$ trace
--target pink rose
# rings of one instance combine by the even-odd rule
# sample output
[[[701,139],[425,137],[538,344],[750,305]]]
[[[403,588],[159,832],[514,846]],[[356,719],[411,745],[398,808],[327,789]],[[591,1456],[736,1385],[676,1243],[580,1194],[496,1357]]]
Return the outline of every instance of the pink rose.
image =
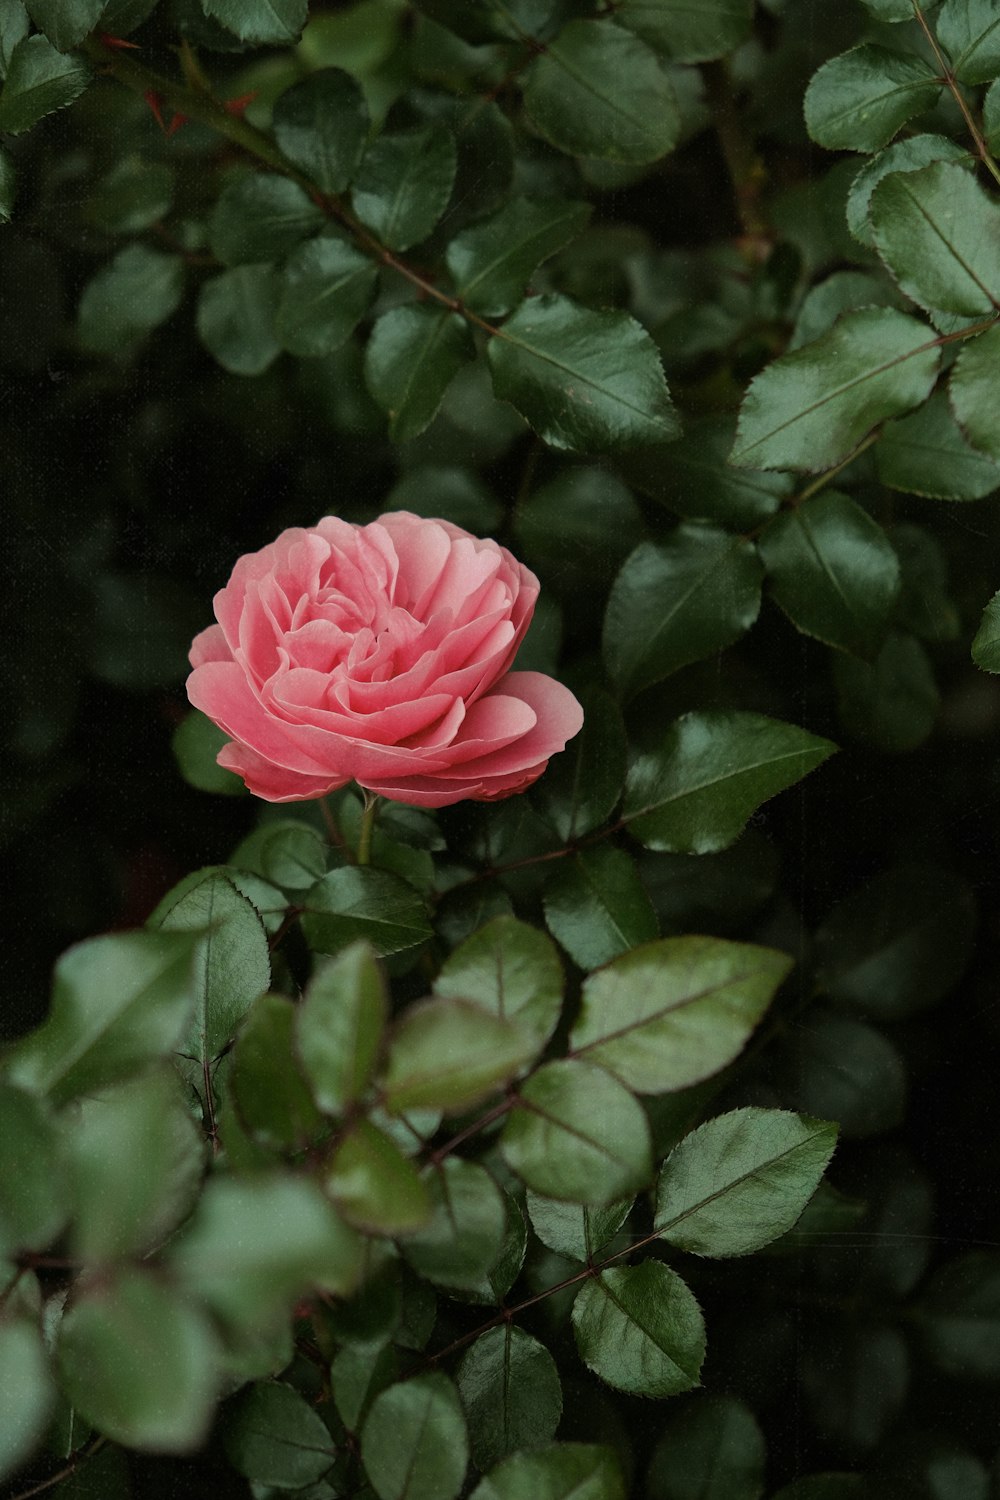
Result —
[[[190,650],[189,700],[232,738],[217,757],[259,797],[277,802],[318,798],[352,780],[392,800],[432,808],[466,799],[493,800],[523,790],[543,773],[548,759],[582,728],[582,708],[564,685],[540,673],[508,671],[532,617],[539,587],[536,577],[493,540],[480,540],[448,522],[394,511],[363,527],[326,516],[314,528],[285,530],[270,546],[241,558],[213,603],[218,622],[197,636]]]

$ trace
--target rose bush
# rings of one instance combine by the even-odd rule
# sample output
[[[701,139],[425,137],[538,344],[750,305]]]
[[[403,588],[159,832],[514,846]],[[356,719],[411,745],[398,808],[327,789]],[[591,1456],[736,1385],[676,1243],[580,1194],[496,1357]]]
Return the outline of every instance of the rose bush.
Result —
[[[582,709],[566,687],[541,673],[509,670],[531,620],[539,588],[536,576],[493,540],[480,540],[452,523],[394,511],[363,527],[326,516],[315,528],[286,530],[271,544],[238,560],[228,584],[214,598],[217,623],[199,634],[191,647],[188,698],[232,738],[217,758],[261,798],[278,802],[320,798],[350,781],[390,799],[424,807],[504,797],[528,787],[582,726]]]

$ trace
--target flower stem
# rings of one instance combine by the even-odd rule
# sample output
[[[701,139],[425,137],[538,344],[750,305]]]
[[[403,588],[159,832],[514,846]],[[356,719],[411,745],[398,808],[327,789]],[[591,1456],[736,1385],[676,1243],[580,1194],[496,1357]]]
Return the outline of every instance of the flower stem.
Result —
[[[376,795],[363,788],[364,806],[360,829],[356,858],[357,866],[367,866],[370,862],[372,837],[379,799]]]

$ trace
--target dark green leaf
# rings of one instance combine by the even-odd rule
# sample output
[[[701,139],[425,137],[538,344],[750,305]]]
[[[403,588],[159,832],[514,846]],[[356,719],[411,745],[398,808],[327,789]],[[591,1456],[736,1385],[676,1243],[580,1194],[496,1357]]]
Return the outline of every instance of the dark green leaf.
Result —
[[[791,1040],[794,1098],[802,1109],[840,1123],[845,1136],[864,1137],[890,1129],[899,1124],[905,1114],[906,1074],[903,1062],[895,1048],[880,1032],[860,1021],[830,1012],[814,1012],[798,1024]]]
[[[869,202],[876,249],[906,295],[925,308],[966,315],[991,314],[1000,306],[1000,206],[996,205],[967,170],[952,162],[938,162],[915,171],[895,172],[876,185]]]
[[[95,27],[105,7],[105,0],[27,0],[28,10],[37,27],[60,52],[67,52],[79,45]]]
[[[744,1108],[711,1119],[690,1133],[674,1148],[661,1169],[657,1188],[656,1227],[662,1238],[681,1249],[703,1256],[724,1257],[751,1254],[792,1228],[815,1191],[833,1153],[837,1135],[836,1124],[779,1110]]]
[[[598,828],[612,813],[620,798],[625,778],[627,743],[620,709],[607,692],[591,686],[578,694],[584,713],[584,727],[561,755],[555,757],[533,794],[536,806],[563,840],[571,842]]]
[[[389,434],[397,443],[414,439],[424,430],[436,414],[447,389],[458,370],[475,354],[467,323],[448,309],[429,302],[394,308],[380,316],[374,327],[365,354],[365,379],[371,395],[389,416]]]
[[[274,329],[281,288],[280,278],[270,264],[237,267],[209,279],[202,285],[197,306],[196,325],[201,341],[218,362],[230,373],[249,376],[262,374],[280,353],[280,344]]]
[[[282,46],[297,40],[307,19],[308,0],[199,0],[205,13],[243,41],[260,45]]]
[[[625,458],[624,473],[639,491],[666,506],[685,519],[713,521],[736,530],[748,530],[775,513],[782,497],[792,491],[792,476],[762,472],[742,472],[729,467],[728,460],[737,428],[733,417],[711,415],[687,423],[684,434],[666,450],[648,449]]]
[[[0,149],[0,224],[8,223],[11,219],[17,192],[17,177],[13,162],[7,153]]]
[[[658,1260],[648,1260],[639,1265],[608,1269],[584,1285],[573,1306],[573,1328],[581,1358],[606,1383],[626,1393],[651,1397],[667,1397],[697,1387],[705,1350],[705,1328],[698,1304],[681,1277]]]
[[[533,1047],[540,1049],[551,1035],[559,1018],[564,988],[562,967],[557,953],[548,937],[536,928],[511,917],[499,915],[459,945],[445,961],[434,982],[435,993],[448,998],[463,999],[514,1026],[526,1036]]]
[[[618,574],[609,597],[604,625],[604,656],[612,680],[627,696],[660,680],[692,662],[716,654],[742,636],[755,621],[760,608],[762,568],[755,546],[747,540],[704,525],[680,525],[663,544],[642,543],[629,557]]]
[[[524,295],[529,281],[537,267],[579,234],[586,225],[592,210],[588,204],[554,199],[538,203],[521,197],[512,200],[490,219],[463,231],[448,246],[446,261],[461,301],[476,312],[489,316],[507,313]]]
[[[466,468],[422,464],[402,473],[386,499],[386,509],[405,509],[428,518],[442,517],[465,529],[484,536],[494,535],[501,525],[502,513],[496,497],[479,476]]]
[[[837,655],[832,662],[841,720],[848,732],[891,753],[902,753],[914,750],[927,739],[934,727],[940,702],[932,666],[922,644],[911,636],[893,631],[873,663],[869,664],[847,656]]]
[[[186,782],[197,789],[209,793],[233,796],[246,795],[246,787],[242,780],[232,772],[218,765],[216,758],[219,751],[230,737],[198,710],[191,710],[176,728],[172,737],[171,746],[179,771]]]
[[[870,219],[871,198],[875,188],[888,174],[916,170],[937,162],[956,162],[970,164],[970,155],[967,147],[945,136],[933,134],[917,134],[892,144],[865,163],[855,177],[848,194],[846,208],[848,225],[855,238],[868,248],[875,249],[875,240]],[[901,0],[907,7],[908,14],[912,16],[912,0]]]
[[[330,1366],[330,1383],[339,1416],[349,1431],[357,1431],[372,1401],[380,1392],[399,1378],[398,1359],[394,1348],[369,1345],[353,1346],[347,1343],[338,1351]]]
[[[941,85],[928,63],[916,55],[893,52],[875,45],[863,45],[828,61],[813,75],[805,94],[805,122],[813,140],[831,150],[845,149],[872,153],[884,146],[908,119],[933,107]]]
[[[556,1364],[546,1347],[522,1330],[509,1323],[482,1334],[465,1354],[456,1372],[456,1384],[466,1413],[473,1462],[483,1471],[520,1449],[536,1448],[548,1442],[554,1435],[562,1413],[562,1389]]]
[[[20,39],[10,54],[3,88],[0,92],[0,132],[15,135],[24,132],[48,115],[71,104],[87,87],[92,75],[85,62],[77,56],[66,56],[56,50],[44,36],[37,34]]]
[[[741,409],[738,433],[731,460],[738,467],[789,468],[815,471],[834,466],[846,458],[873,427],[924,402],[934,385],[940,357],[933,332],[927,325],[892,308],[869,308],[847,313],[821,338],[774,361],[751,383]],[[908,173],[892,180],[906,180]]]
[[[277,314],[276,330],[284,348],[301,358],[326,355],[343,344],[368,309],[374,296],[378,277],[376,265],[345,241],[333,236],[320,236],[309,241],[290,257],[281,274],[282,292]]]
[[[674,1092],[707,1078],[734,1059],[753,1030],[793,964],[787,956],[772,949],[706,937],[688,936],[660,940],[624,955],[585,980],[580,1015],[570,1037],[575,1055],[609,1070],[634,1090],[644,1093]]]
[[[173,199],[174,174],[166,164],[149,162],[136,154],[121,159],[98,183],[90,197],[88,205],[89,218],[107,233],[136,233],[154,224],[168,213]]]
[[[739,837],[753,813],[768,800],[801,779],[836,751],[835,745],[796,726],[742,711],[711,710],[686,714],[672,726],[659,750],[640,755],[629,771],[622,814],[633,836],[650,849],[683,854],[710,854],[728,847]]]
[[[775,518],[764,530],[759,545],[772,596],[798,629],[828,644],[867,658],[875,654],[885,635],[900,586],[899,561],[884,531],[858,504],[840,492],[827,490]]]
[[[651,163],[675,147],[680,133],[680,116],[669,76],[652,50],[636,36],[609,21],[574,20],[570,22],[533,62],[525,79],[524,103],[533,124],[550,143],[571,155],[630,163]]]
[[[528,1062],[537,1046],[523,1030],[467,1001],[441,997],[408,1007],[396,1023],[390,1037],[388,1057],[381,1088],[387,1110],[396,1115],[414,1108],[438,1108],[457,1113],[495,1092]]]
[[[39,1328],[26,1318],[8,1315],[0,1321],[0,1393],[2,1397],[4,1418],[0,1428],[0,1480],[9,1476],[30,1456],[44,1435],[56,1396],[47,1354]]]
[[[78,332],[81,345],[88,351],[107,354],[124,352],[175,313],[183,294],[183,262],[179,256],[163,252],[135,243],[123,249],[88,282],[82,293],[78,313]]]
[[[883,271],[873,274],[857,271],[838,271],[810,289],[799,308],[794,330],[786,349],[791,351],[814,341],[828,331],[841,315],[862,306],[902,306],[902,296],[889,277]]]
[[[274,106],[272,125],[277,142],[284,155],[304,172],[323,192],[342,193],[351,182],[361,158],[370,125],[368,109],[359,81],[340,68],[323,68],[309,74],[280,95]]]
[[[606,1206],[589,1206],[552,1199],[528,1190],[526,1203],[533,1230],[543,1244],[561,1256],[583,1262],[590,1260],[622,1226],[633,1205],[631,1196]]]
[[[367,1088],[378,1058],[387,1012],[385,988],[371,949],[362,941],[347,946],[334,960],[317,968],[296,1014],[296,1039],[299,1056],[320,1108],[329,1114],[342,1114]]]
[[[647,1478],[646,1500],[758,1500],[763,1492],[766,1447],[764,1437],[751,1411],[740,1401],[729,1395],[707,1395],[697,1398],[669,1420],[653,1454]]]
[[[669,442],[680,429],[654,344],[648,333],[624,311],[598,312],[580,307],[563,296],[547,295],[525,300],[488,345],[487,354],[498,399],[510,401],[551,447],[582,453]]]
[[[423,1228],[430,1218],[431,1204],[427,1188],[414,1166],[387,1135],[362,1118],[337,1145],[324,1176],[325,1187],[346,1221],[365,1232],[393,1237],[411,1234]]]
[[[611,1448],[579,1443],[557,1443],[536,1451],[513,1454],[483,1479],[473,1492],[469,1500],[625,1500],[626,1492],[617,1456]]]
[[[673,62],[690,63],[709,61],[723,56],[742,44],[749,37],[753,7],[752,0],[700,0],[697,5],[688,0],[624,0],[616,12],[619,23],[643,38],[648,44]]]
[[[613,573],[645,533],[640,509],[627,488],[615,474],[597,466],[574,466],[565,468],[518,505],[515,515],[515,535],[526,559],[559,594],[571,597],[584,593],[605,590]]]
[[[0,1082],[0,1256],[14,1255],[18,1251],[39,1251],[55,1239],[68,1217],[70,1206],[58,1138],[52,1122],[42,1102],[20,1089]]]
[[[84,1264],[97,1264],[149,1251],[159,1245],[191,1209],[200,1189],[204,1168],[204,1140],[190,1112],[177,1071],[165,1067],[151,1075],[121,1085],[101,1095],[86,1098],[66,1112],[65,1149],[76,1206],[71,1236],[74,1255]]]
[[[994,673],[1000,672],[1000,591],[990,601],[984,609],[982,619],[972,644],[972,658],[982,670]]]
[[[986,92],[983,102],[982,116],[984,136],[988,149],[995,154],[1000,148],[1000,81],[995,81]]]
[[[646,1185],[652,1170],[649,1131],[644,1113],[632,1094],[607,1072],[574,1060],[550,1062],[535,1071],[522,1087],[516,1105],[502,1132],[500,1146],[507,1165],[533,1190],[545,1196],[590,1204],[607,1204]]]
[[[352,867],[333,870],[323,877],[304,897],[303,930],[310,945],[318,953],[333,954],[359,939],[368,942],[378,956],[382,957],[419,946],[432,934],[424,903],[413,887],[395,875],[368,867]]]
[[[948,564],[939,542],[924,528],[903,524],[892,527],[891,540],[901,565],[901,590],[895,611],[898,624],[928,642],[936,643],[953,640],[958,636],[960,628],[958,612],[951,595]]]
[[[963,432],[972,444],[996,463],[1000,463],[1000,431],[996,419],[995,397],[1000,374],[1000,325],[994,325],[978,337],[963,344],[950,378],[949,390],[952,407]]]
[[[334,1456],[334,1443],[320,1416],[304,1397],[287,1384],[268,1382],[254,1385],[241,1394],[236,1404],[227,1414],[223,1430],[223,1439],[226,1455],[236,1470],[257,1484],[270,1485],[281,1490],[298,1490],[321,1479],[331,1466]]]
[[[958,983],[971,956],[976,925],[976,899],[967,882],[949,870],[930,865],[900,865],[871,881],[834,908],[816,933],[818,976],[824,989],[833,999],[881,1019],[898,1019],[933,1005]]]
[[[469,1457],[468,1435],[461,1403],[452,1380],[440,1373],[428,1373],[386,1388],[373,1403],[361,1433],[361,1458],[370,1481],[380,1500],[454,1500],[463,1485]]]
[[[450,1155],[440,1165],[429,1168],[424,1177],[431,1199],[432,1215],[426,1227],[407,1239],[404,1246],[406,1257],[418,1273],[436,1284],[451,1288],[474,1289],[487,1277],[500,1255],[506,1232],[506,1209],[500,1190],[484,1167]]]
[[[76,1409],[104,1435],[126,1446],[163,1452],[187,1452],[202,1441],[212,1416],[217,1382],[215,1337],[205,1315],[181,1292],[145,1270],[134,1268],[121,1271],[113,1280],[96,1283],[80,1291],[66,1311],[60,1328],[57,1351],[61,1387]]]
[[[0,78],[5,76],[15,47],[29,32],[31,23],[23,0],[8,0],[7,4],[0,10]]]
[[[258,1174],[241,1179],[221,1175],[210,1179],[188,1224],[170,1247],[169,1262],[176,1275],[232,1329],[248,1331],[273,1327],[286,1317],[299,1295],[317,1288],[342,1295],[354,1290],[361,1268],[361,1241],[342,1223],[316,1183],[299,1177]]]
[[[935,29],[939,41],[949,58],[952,71],[960,82],[969,85],[991,82],[1000,72],[1000,19],[992,0],[946,0],[935,18]]]
[[[269,821],[249,835],[234,850],[229,862],[229,868],[251,872],[289,892],[298,892],[310,888],[325,871],[327,860],[327,846],[317,831],[306,823],[291,818]]]
[[[18,1043],[8,1061],[7,1074],[12,1083],[35,1092],[50,1094],[57,1104],[133,1076],[179,1046],[192,1014],[192,939],[188,934],[135,932],[96,937],[69,949],[56,964],[50,1017]]]
[[[324,223],[323,213],[298,184],[273,172],[254,172],[237,176],[226,184],[214,207],[209,225],[209,236],[211,252],[225,265],[235,266],[280,259],[295,247]]]
[[[544,895],[545,918],[549,929],[581,969],[589,970],[660,934],[657,919],[633,860],[622,850],[604,845],[579,851],[561,860],[546,883]]]
[[[252,1136],[265,1144],[283,1147],[303,1147],[320,1132],[323,1122],[293,1051],[293,1037],[298,1017],[298,1008],[283,995],[262,995],[253,1005],[244,1020],[237,1037],[230,1074],[231,1087],[239,1115]]]
[[[505,1232],[499,1253],[489,1272],[473,1287],[466,1288],[466,1295],[472,1300],[489,1307],[502,1303],[524,1267],[528,1244],[528,1227],[526,1217],[518,1199],[505,1189],[501,1189],[505,1207]]]
[[[913,1315],[922,1342],[937,1369],[954,1378],[996,1380],[1000,1374],[1000,1259],[992,1250],[973,1249],[951,1259],[938,1269],[922,1292]]]
[[[164,897],[149,919],[149,925],[169,932],[199,933],[195,961],[195,1021],[184,1050],[201,1062],[218,1056],[230,1041],[253,1002],[269,987],[271,974],[267,936],[259,914],[225,874],[208,869],[189,876]]]
[[[439,122],[416,129],[378,137],[366,152],[352,190],[352,204],[358,217],[390,249],[403,251],[426,238],[436,226],[449,202],[456,173],[456,149],[453,134]]]

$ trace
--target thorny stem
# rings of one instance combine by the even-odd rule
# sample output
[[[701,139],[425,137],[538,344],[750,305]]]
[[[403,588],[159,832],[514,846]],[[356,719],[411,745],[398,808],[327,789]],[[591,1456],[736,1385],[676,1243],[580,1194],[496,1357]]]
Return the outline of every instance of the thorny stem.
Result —
[[[754,259],[760,259],[760,253],[770,242],[769,229],[760,207],[760,195],[766,176],[764,165],[754,148],[737,108],[731,78],[725,62],[707,63],[702,70],[708,102],[716,134],[726,165],[737,209],[746,240],[745,250]]]
[[[1000,185],[1000,167],[990,151],[959,86],[950,65],[925,17],[922,7],[917,0],[912,0],[914,14],[934,54],[941,71],[941,79],[951,93],[962,114],[980,159],[995,181]]]
[[[82,1463],[97,1453],[107,1442],[106,1437],[97,1437],[89,1446],[73,1457],[67,1465],[45,1479],[11,1497],[11,1500],[31,1500],[31,1497],[41,1494],[75,1473]]]

